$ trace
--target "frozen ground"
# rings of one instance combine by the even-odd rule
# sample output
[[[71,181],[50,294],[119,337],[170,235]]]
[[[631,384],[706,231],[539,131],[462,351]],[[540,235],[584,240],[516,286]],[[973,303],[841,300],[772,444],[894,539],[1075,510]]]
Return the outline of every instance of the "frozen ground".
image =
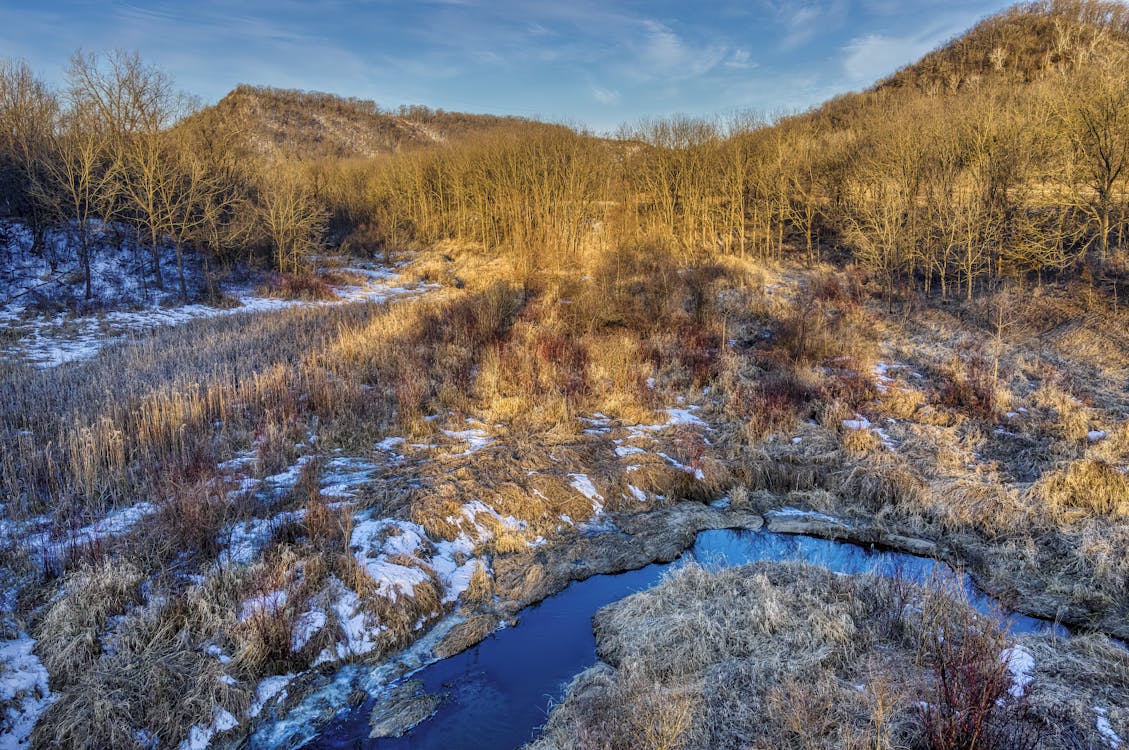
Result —
[[[381,302],[421,290],[420,284],[402,284],[395,271],[368,261],[331,259],[360,284],[334,287],[337,299],[318,301],[275,298],[261,295],[254,280],[223,287],[229,306],[215,307],[204,304],[180,304],[177,293],[175,253],[165,251],[162,261],[166,292],[156,291],[148,252],[127,241],[115,244],[105,238],[92,259],[93,300],[84,300],[81,268],[74,256],[63,251],[69,239],[64,231],[49,233],[44,253],[30,253],[31,235],[22,225],[0,221],[0,251],[12,259],[0,273],[0,324],[5,329],[0,341],[0,359],[22,361],[46,368],[91,357],[104,347],[160,327],[180,324],[191,320],[232,314],[268,311],[300,306],[316,306],[356,302]],[[203,275],[190,257],[186,274],[193,293],[203,287]]]

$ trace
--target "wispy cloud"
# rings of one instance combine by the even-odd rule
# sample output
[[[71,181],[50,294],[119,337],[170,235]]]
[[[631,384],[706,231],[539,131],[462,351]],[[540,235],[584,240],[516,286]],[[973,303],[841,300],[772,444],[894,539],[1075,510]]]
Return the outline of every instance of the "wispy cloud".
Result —
[[[596,101],[602,104],[617,104],[620,100],[621,96],[618,91],[600,86],[593,86],[591,89],[592,98]]]
[[[915,61],[964,29],[967,24],[965,17],[936,19],[926,27],[909,33],[901,34],[868,33],[851,39],[843,48],[842,66],[848,81],[854,85],[873,82]]]

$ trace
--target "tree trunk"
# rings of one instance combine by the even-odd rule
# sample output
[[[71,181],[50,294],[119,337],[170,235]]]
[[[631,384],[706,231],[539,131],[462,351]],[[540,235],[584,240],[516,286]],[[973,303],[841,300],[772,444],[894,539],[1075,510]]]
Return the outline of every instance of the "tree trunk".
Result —
[[[181,242],[176,242],[176,252],[178,271],[178,277],[182,300],[182,303],[187,304],[188,298],[183,260],[182,247]]]
[[[150,235],[151,244],[150,248],[154,269],[155,282],[156,286],[159,290],[164,291],[164,284],[160,264],[158,244],[158,235],[155,228],[151,228]]]

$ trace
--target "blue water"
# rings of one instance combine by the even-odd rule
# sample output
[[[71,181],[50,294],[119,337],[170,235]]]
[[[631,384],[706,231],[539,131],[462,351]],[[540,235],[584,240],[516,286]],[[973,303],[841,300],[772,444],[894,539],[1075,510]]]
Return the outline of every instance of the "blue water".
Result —
[[[718,530],[699,533],[696,544],[676,561],[618,574],[597,576],[571,585],[564,591],[522,612],[519,625],[498,631],[473,648],[424,668],[410,677],[423,681],[425,691],[448,696],[435,715],[400,739],[368,739],[372,701],[342,712],[305,747],[323,749],[363,748],[377,750],[510,750],[534,738],[546,719],[550,704],[561,699],[570,679],[597,661],[591,619],[599,608],[657,584],[666,570],[691,561],[716,569],[758,561],[800,561],[822,565],[842,574],[867,573],[904,578],[922,584],[942,579],[964,588],[971,604],[981,611],[1002,615],[1013,632],[1053,630],[1065,634],[1060,626],[1020,615],[1001,613],[990,599],[978,591],[967,576],[957,576],[949,567],[932,559],[829,540],[767,532]]]

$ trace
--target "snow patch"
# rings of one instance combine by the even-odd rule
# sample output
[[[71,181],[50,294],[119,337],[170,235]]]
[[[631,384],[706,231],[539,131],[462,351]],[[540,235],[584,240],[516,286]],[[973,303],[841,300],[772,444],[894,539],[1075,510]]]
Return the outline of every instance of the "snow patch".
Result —
[[[47,669],[33,652],[35,641],[22,633],[17,639],[0,642],[0,708],[3,712],[0,716],[0,748],[20,748],[28,745],[31,732],[41,715],[56,698],[49,689]]]
[[[1018,699],[1024,697],[1028,686],[1034,679],[1033,673],[1035,666],[1034,656],[1022,645],[1018,644],[1004,649],[1001,653],[1001,660],[1007,667],[1011,675],[1012,683],[1009,691],[1012,696]]]
[[[260,614],[269,614],[275,612],[285,606],[288,598],[287,590],[276,590],[252,598],[242,603],[239,619],[241,623]]]
[[[285,700],[287,693],[285,689],[294,678],[296,674],[288,673],[288,674],[269,677],[262,679],[257,686],[255,698],[248,710],[247,715],[252,718],[257,717],[268,703]]]
[[[569,474],[571,486],[591,501],[593,510],[593,518],[603,512],[603,498],[597,491],[589,477],[585,474],[573,473]]]
[[[1095,714],[1095,725],[1098,732],[1111,750],[1119,750],[1123,741],[1113,728],[1109,721],[1106,709],[1094,706],[1093,710]]]
[[[225,548],[220,554],[219,559],[221,563],[247,565],[253,562],[270,542],[278,528],[286,524],[301,521],[305,515],[305,508],[299,510],[281,513],[271,518],[250,520],[233,524],[227,528],[223,534],[226,538]]]
[[[298,616],[293,627],[291,637],[291,651],[297,652],[304,648],[311,638],[324,627],[327,621],[326,613],[319,609],[312,609]]]
[[[211,724],[206,726],[198,725],[191,727],[188,738],[181,742],[179,746],[180,750],[206,750],[215,735],[237,727],[240,722],[229,711],[217,706],[214,710]]]

